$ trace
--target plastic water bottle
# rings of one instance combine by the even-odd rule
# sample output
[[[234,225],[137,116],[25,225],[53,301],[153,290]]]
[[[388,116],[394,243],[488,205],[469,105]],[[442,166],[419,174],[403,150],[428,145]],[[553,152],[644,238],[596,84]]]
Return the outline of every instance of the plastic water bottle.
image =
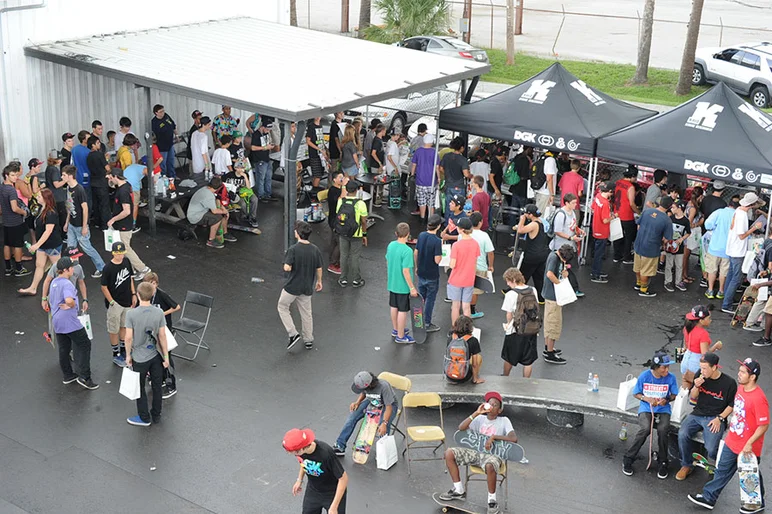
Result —
[[[598,374],[595,374],[593,377],[593,387],[592,391],[596,393],[599,392],[599,379]]]
[[[627,440],[627,423],[623,423],[621,428],[619,432],[619,438],[622,442]]]
[[[30,249],[32,245],[28,242],[25,242],[24,245],[26,249],[27,249],[30,254],[34,255],[37,252],[30,250]]]
[[[594,390],[594,381],[592,372],[590,372],[588,376],[587,386],[587,390],[591,392],[595,391]]]
[[[166,195],[166,186],[165,182],[164,177],[160,177],[162,178],[158,181],[158,192],[160,196],[165,197]]]

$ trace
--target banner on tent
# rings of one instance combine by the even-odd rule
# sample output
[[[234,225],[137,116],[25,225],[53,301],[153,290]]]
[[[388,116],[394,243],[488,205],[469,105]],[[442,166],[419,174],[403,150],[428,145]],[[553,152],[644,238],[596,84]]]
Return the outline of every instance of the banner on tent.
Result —
[[[744,182],[750,185],[758,183],[765,185],[772,185],[772,175],[751,170],[745,170],[739,167],[731,168],[731,167],[720,163],[716,164],[707,162],[695,158],[693,159],[684,159],[683,171],[692,174],[706,175],[712,178],[737,182]]]
[[[543,148],[554,148],[563,151],[576,152],[582,146],[582,142],[575,139],[563,136],[554,136],[550,134],[533,132],[522,130],[515,130],[513,137],[514,141],[533,146],[537,146]]]

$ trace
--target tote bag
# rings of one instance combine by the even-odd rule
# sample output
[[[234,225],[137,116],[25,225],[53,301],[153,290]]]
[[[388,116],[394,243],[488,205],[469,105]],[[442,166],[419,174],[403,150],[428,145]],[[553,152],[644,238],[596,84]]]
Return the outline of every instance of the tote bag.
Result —
[[[125,366],[122,371],[121,384],[120,382],[119,393],[130,400],[137,400],[140,396],[140,374]]]
[[[613,218],[610,223],[610,232],[609,241],[612,242],[623,238],[623,231],[621,221],[619,218]]]
[[[93,341],[93,332],[89,314],[84,314],[77,317],[86,331],[89,339]]]
[[[113,243],[121,241],[120,235],[120,231],[111,228],[107,228],[104,232],[104,241],[105,251],[112,252],[112,247]]]
[[[554,286],[556,302],[559,306],[567,305],[576,301],[577,297],[573,288],[568,279],[562,279],[559,283]]]
[[[625,381],[619,384],[617,400],[617,408],[624,411],[631,410],[639,401],[631,394],[638,380],[631,374],[628,374]]]
[[[398,459],[398,455],[395,437],[393,435],[389,435],[380,438],[376,444],[376,452],[377,468],[383,470],[387,470],[395,464]]]

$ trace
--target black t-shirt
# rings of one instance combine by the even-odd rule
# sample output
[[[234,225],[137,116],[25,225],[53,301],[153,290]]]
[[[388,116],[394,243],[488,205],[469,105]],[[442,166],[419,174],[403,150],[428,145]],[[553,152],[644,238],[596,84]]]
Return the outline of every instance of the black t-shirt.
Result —
[[[251,140],[251,145],[261,147],[268,146],[270,142],[270,133],[263,133],[258,130],[253,133]],[[270,152],[267,150],[251,150],[250,155],[250,161],[255,167],[257,162],[266,162],[270,161]]]
[[[86,194],[84,189],[79,183],[73,188],[67,188],[68,194],[67,206],[71,224],[75,227],[83,228],[83,211],[82,204],[87,202]]]
[[[104,267],[101,279],[101,285],[106,286],[112,297],[119,305],[127,308],[131,308],[132,298],[131,282],[132,278],[132,268],[128,259],[125,258],[120,264],[116,264],[109,260]],[[109,302],[105,298],[105,308],[109,307]]]
[[[529,179],[531,168],[531,159],[524,153],[519,153],[514,160],[515,168],[521,180],[517,185],[511,187],[510,191],[514,194],[522,198],[527,198],[528,179]]]
[[[490,171],[494,176],[494,182],[496,186],[500,190],[503,179],[503,170],[502,165],[498,159],[499,158],[492,158],[490,164]],[[489,193],[494,193],[494,189],[491,183],[489,181],[488,185],[488,189]]]
[[[709,416],[713,417],[717,416],[728,406],[734,404],[734,400],[737,389],[737,382],[724,372],[718,379],[712,379],[706,380],[699,389],[700,393],[693,411],[694,416]],[[701,376],[701,370],[695,374],[695,379]]]
[[[91,175],[91,187],[99,187],[106,188],[108,185],[105,166],[107,166],[107,162],[104,154],[99,151],[91,151],[86,158],[86,162]]]
[[[706,219],[715,211],[726,207],[727,204],[722,198],[711,195],[706,195],[702,200],[700,210]]]
[[[479,340],[476,337],[472,336],[467,340],[467,344],[469,352],[469,359],[473,356],[481,353],[481,349]],[[455,380],[448,377],[446,378],[450,381],[458,383],[462,383],[471,380],[473,375],[471,363],[469,363],[467,375],[464,379],[459,380]],[[449,345],[455,337],[455,335],[454,334],[448,342]]]
[[[188,133],[189,138],[191,137],[193,133],[200,129],[200,125],[198,125],[194,123],[189,130]]]
[[[674,240],[675,236],[676,229],[675,225],[680,225],[680,229],[681,237],[686,234],[691,234],[691,229],[689,221],[685,216],[680,218],[676,218],[672,215],[671,220],[674,225]],[[684,254],[685,241],[680,244],[678,249],[677,254]]]
[[[328,221],[331,228],[335,225],[337,218],[336,214],[337,210],[338,201],[341,195],[342,190],[338,187],[331,185],[328,191],[328,195],[327,199],[329,212]]]
[[[232,162],[235,166],[236,161],[240,158],[239,151],[244,149],[243,148],[243,142],[238,144],[232,143],[231,144],[228,149],[230,153]]]
[[[323,131],[321,125],[317,124],[312,121],[311,120],[308,124],[306,132],[306,137],[310,138],[311,142],[317,146],[321,148],[321,145],[323,145]],[[319,156],[318,151],[310,146],[308,146],[308,152],[309,158],[318,158]]]
[[[52,164],[46,167],[43,177],[47,188],[51,191],[56,203],[58,203],[66,201],[66,195],[65,186],[60,187],[58,188],[54,186],[54,181],[61,181],[62,177],[60,169]],[[38,174],[39,178],[40,174]]]
[[[40,247],[42,249],[56,249],[61,247],[62,243],[62,236],[60,227],[58,214],[54,211],[49,211],[44,218],[41,216],[36,217],[35,222],[35,230],[38,241],[45,231],[47,225],[53,224],[54,226],[53,230],[48,238]]]
[[[444,171],[445,188],[463,188],[465,184],[465,176],[462,170],[469,169],[469,163],[467,159],[464,155],[454,152],[450,152],[443,156],[440,165]]]
[[[235,185],[238,189],[246,187],[246,179],[248,178],[246,174],[239,176],[233,171],[224,175],[223,180],[226,184],[230,184]]]
[[[283,289],[290,294],[297,296],[303,295],[310,296],[313,294],[317,269],[322,268],[322,258],[321,253],[317,247],[310,243],[302,243],[298,242],[290,247],[285,254],[284,263],[292,266],[292,270],[286,273],[286,281]]]
[[[156,292],[151,300],[151,304],[157,306],[164,312],[180,305],[174,300],[164,291],[159,288],[156,288]],[[168,313],[165,317],[167,328],[172,329],[172,315]]]
[[[174,136],[174,130],[177,128],[175,123],[168,114],[165,114],[163,118],[159,119],[155,116],[153,116],[151,123],[152,132],[156,135],[156,144],[160,152],[167,152],[172,147]]]
[[[128,204],[130,209],[133,209],[133,194],[131,186],[128,182],[126,182],[117,188],[115,192],[112,210],[113,217],[117,215],[123,210],[123,204]],[[133,229],[133,218],[132,214],[130,214],[124,218],[113,223],[113,228],[120,231],[125,231]]]
[[[335,140],[341,140],[341,131],[339,125],[337,121],[332,121],[329,134],[329,154],[331,159],[339,159],[341,155]]]
[[[375,137],[372,142],[371,154],[367,156],[368,160],[368,165],[371,171],[373,170],[378,171],[381,169],[377,162],[372,156],[372,151],[376,151],[375,152],[378,158],[379,162],[384,163],[385,159],[384,149],[384,145],[383,140],[379,137]]]
[[[308,486],[315,491],[321,493],[335,493],[339,480],[345,471],[341,463],[341,459],[337,457],[330,446],[326,443],[317,440],[315,449],[312,453],[303,455],[297,457],[303,468],[308,478]]]
[[[62,157],[62,161],[61,165],[62,167],[73,164],[72,163],[71,151],[63,147],[60,152]]]
[[[417,275],[421,278],[428,280],[432,280],[439,279],[439,267],[434,258],[442,255],[442,240],[435,234],[427,232],[423,232],[419,234],[416,246],[418,253],[418,258]]]

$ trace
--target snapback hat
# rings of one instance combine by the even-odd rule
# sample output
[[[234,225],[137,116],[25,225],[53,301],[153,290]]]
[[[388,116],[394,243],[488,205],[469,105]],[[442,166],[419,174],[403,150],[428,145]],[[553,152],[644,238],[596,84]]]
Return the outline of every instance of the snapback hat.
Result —
[[[64,142],[68,140],[68,139],[72,139],[75,137],[74,134],[73,134],[69,132],[65,132],[61,137],[62,141]]]
[[[66,257],[62,257],[57,261],[56,266],[57,271],[60,272],[65,271],[65,270],[74,266],[74,264],[70,258]]]
[[[450,195],[449,201],[453,201],[456,205],[461,206],[465,205],[465,200],[463,196],[458,194],[454,194]]]
[[[124,174],[122,169],[117,167],[111,169],[111,175],[118,178],[124,178]]]
[[[83,256],[83,254],[80,250],[79,247],[75,246],[76,247],[70,247],[66,248],[64,252],[64,256],[68,257],[71,259],[75,259],[79,258]]]
[[[531,215],[539,216],[541,213],[539,212],[538,207],[534,204],[529,204],[525,206],[525,213]]]
[[[737,362],[744,366],[750,374],[754,375],[758,378],[760,376],[761,368],[760,364],[756,361],[750,358],[746,358],[746,359],[742,361],[738,360]]]
[[[426,145],[432,145],[435,143],[435,139],[434,135],[430,134],[425,134],[423,137],[423,144]]]
[[[702,357],[700,361],[700,362],[704,362],[714,367],[719,365],[719,357],[717,354],[710,352],[706,352]]]
[[[315,440],[315,433],[310,429],[300,429],[294,428],[285,433],[282,443],[282,445],[286,451],[294,452],[306,447],[313,443]]]
[[[494,391],[490,391],[486,393],[484,397],[484,401],[487,402],[491,400],[491,399],[495,399],[499,401],[499,403],[503,405],[503,399],[499,392]]]
[[[652,360],[653,363],[660,366],[668,366],[673,364],[669,354],[665,352],[656,352],[653,357]]]
[[[112,248],[111,253],[114,254],[125,254],[126,252],[126,248],[124,243],[119,241],[117,241],[112,244]]]
[[[202,115],[203,113],[199,110],[197,109],[192,112],[191,117],[194,119]]]
[[[720,191],[726,188],[726,183],[723,181],[719,180],[715,180],[712,184],[712,188],[717,191]]]
[[[374,376],[370,372],[366,371],[361,371],[355,375],[351,389],[355,394],[360,394],[366,390],[372,384]]]
[[[606,182],[602,182],[599,187],[600,192],[612,192],[614,188],[613,188],[611,184]]]
[[[707,306],[701,305],[696,305],[691,309],[689,313],[686,314],[686,319],[691,320],[701,320],[711,316],[711,313]]]
[[[33,158],[28,162],[28,166],[30,169],[42,164],[44,163],[39,159],[37,158]],[[49,154],[49,158],[54,152],[58,155],[60,153],[56,150],[52,150]],[[52,157],[55,159],[59,159],[62,157]]]
[[[473,228],[472,221],[468,218],[470,217],[462,217],[456,222],[456,226],[460,229],[465,230],[472,230]]]

